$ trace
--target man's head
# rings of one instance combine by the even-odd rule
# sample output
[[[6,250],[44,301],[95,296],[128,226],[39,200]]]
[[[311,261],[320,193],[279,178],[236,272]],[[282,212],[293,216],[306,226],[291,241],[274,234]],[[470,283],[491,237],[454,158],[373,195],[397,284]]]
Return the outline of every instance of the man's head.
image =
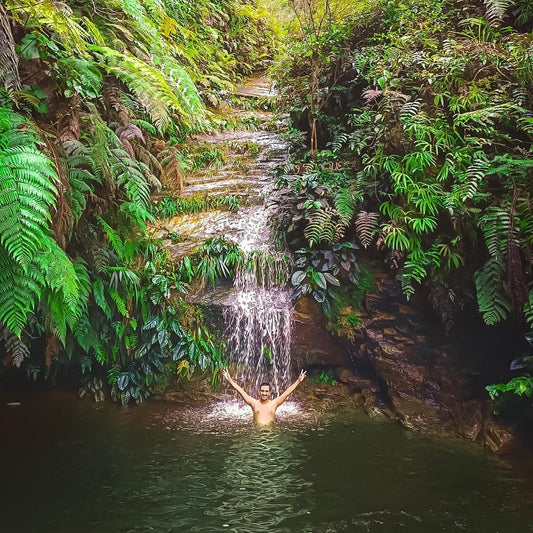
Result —
[[[271,392],[271,388],[270,383],[266,382],[262,382],[260,385],[259,392],[259,397],[260,401],[266,401],[270,399]]]

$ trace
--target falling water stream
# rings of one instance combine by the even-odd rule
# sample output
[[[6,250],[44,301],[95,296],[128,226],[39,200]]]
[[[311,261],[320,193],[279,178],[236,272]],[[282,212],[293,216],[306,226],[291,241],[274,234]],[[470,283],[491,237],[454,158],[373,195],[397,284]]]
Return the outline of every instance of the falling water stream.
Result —
[[[224,309],[224,316],[226,327],[224,334],[231,360],[241,369],[245,383],[256,390],[261,381],[266,380],[270,382],[274,391],[279,393],[280,389],[288,386],[290,365],[291,309],[290,293],[284,284],[288,278],[288,257],[272,249],[268,221],[270,212],[262,205],[250,218],[250,222],[239,243],[245,255],[245,259],[236,276],[233,291]]]
[[[291,304],[289,291],[286,285],[289,277],[289,257],[274,246],[270,224],[273,216],[273,208],[265,205],[273,186],[272,169],[287,161],[288,147],[276,131],[246,130],[226,132],[200,137],[197,141],[210,147],[227,146],[230,142],[236,153],[228,155],[226,163],[217,169],[204,169],[188,177],[183,193],[184,197],[204,191],[211,195],[234,193],[239,195],[243,204],[235,211],[214,211],[177,217],[167,224],[165,230],[178,231],[186,239],[175,252],[179,254],[190,247],[190,242],[201,242],[210,237],[223,237],[237,244],[245,257],[235,277],[233,288],[222,296],[216,294],[202,294],[200,300],[214,300],[221,306],[224,320],[223,338],[227,347],[227,356],[232,371],[242,385],[254,392],[261,381],[269,381],[276,395],[290,383]],[[269,88],[248,86],[243,89],[248,97],[258,90],[257,95],[264,96]],[[258,147],[257,153],[252,157],[239,155],[243,148],[252,144]],[[262,112],[254,114],[264,122],[272,121],[272,114]]]

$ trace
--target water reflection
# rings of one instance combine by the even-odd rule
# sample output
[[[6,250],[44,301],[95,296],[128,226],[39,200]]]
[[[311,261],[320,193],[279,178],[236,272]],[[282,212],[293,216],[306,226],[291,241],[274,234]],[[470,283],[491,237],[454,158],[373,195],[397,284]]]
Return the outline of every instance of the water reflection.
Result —
[[[426,533],[436,531],[467,531],[471,533],[533,532],[533,468],[528,462],[520,469],[470,444],[407,433],[393,424],[350,415],[315,418],[303,412],[283,419],[271,431],[254,428],[248,411],[246,419],[222,414],[210,419],[206,410],[181,410],[151,403],[135,409],[122,409],[108,404],[99,408],[59,396],[55,403],[40,396],[33,401],[27,399],[15,410],[0,403],[0,423],[11,431],[0,442],[0,453],[4,458],[0,488],[2,507],[1,531],[22,533],[181,532],[297,532]]]
[[[240,533],[255,532],[264,532],[283,529],[286,522],[297,516],[309,514],[310,508],[312,484],[302,478],[306,460],[305,450],[294,434],[288,433],[280,427],[255,429],[246,435],[239,436],[228,449],[223,460],[223,469],[218,479],[213,481],[213,506],[205,515],[218,517],[218,527],[212,530],[220,531],[220,526]],[[201,531],[206,531],[204,526]]]

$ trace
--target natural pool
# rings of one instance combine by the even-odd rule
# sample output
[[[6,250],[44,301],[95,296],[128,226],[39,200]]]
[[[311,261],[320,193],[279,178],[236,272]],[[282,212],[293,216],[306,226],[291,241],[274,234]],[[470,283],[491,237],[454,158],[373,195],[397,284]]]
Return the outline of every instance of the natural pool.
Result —
[[[12,532],[172,532],[176,531],[297,532],[431,532],[435,531],[504,532],[533,531],[533,481],[530,468],[519,467],[480,449],[477,445],[451,439],[431,438],[405,431],[390,421],[372,420],[361,414],[318,415],[289,404],[277,426],[270,430],[257,430],[249,421],[246,410],[233,406],[202,409],[177,409],[173,404],[152,402],[133,408],[77,401],[73,396],[58,391],[27,395],[18,407],[8,406],[4,397],[0,406],[2,473],[0,492],[2,511],[0,531]]]

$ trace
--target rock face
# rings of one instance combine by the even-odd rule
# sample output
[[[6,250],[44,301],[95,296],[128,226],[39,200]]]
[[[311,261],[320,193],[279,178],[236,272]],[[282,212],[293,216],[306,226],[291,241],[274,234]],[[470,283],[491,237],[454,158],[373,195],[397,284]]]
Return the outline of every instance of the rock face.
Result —
[[[469,440],[477,440],[494,451],[504,448],[511,442],[512,434],[496,424],[490,416],[484,391],[475,378],[476,373],[466,369],[454,337],[445,335],[442,327],[423,310],[406,304],[397,282],[384,273],[380,274],[374,271],[376,289],[367,299],[366,312],[361,321],[359,331],[352,342],[344,342],[327,331],[325,321],[317,304],[309,298],[303,298],[297,303],[294,315],[293,352],[297,364],[312,369],[326,368],[332,373],[354,405],[363,407],[370,416],[388,414],[407,428],[424,432],[456,435]]]
[[[326,329],[326,321],[318,305],[312,298],[302,297],[297,301],[293,315],[292,356],[299,366],[334,367],[352,367],[349,351],[338,338],[329,333]]]
[[[480,396],[479,391],[470,374],[458,362],[457,344],[453,343],[453,337],[445,337],[441,325],[433,323],[423,311],[403,304],[405,300],[396,282],[383,275],[377,279],[377,289],[374,295],[369,295],[367,303],[368,314],[361,322],[362,343],[354,346],[354,358],[371,362],[383,395],[397,419],[407,428],[421,431],[454,434],[470,440],[478,440],[496,451],[510,443],[511,433],[497,426],[488,414],[486,397]]]

